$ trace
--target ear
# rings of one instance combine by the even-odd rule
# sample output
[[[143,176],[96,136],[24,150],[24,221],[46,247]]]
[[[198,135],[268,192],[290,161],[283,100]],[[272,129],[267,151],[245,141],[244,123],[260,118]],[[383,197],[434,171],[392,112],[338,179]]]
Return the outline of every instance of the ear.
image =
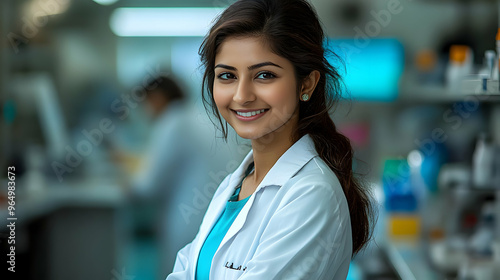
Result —
[[[320,78],[320,72],[316,70],[314,70],[303,80],[301,89],[299,97],[302,101],[306,101],[310,99],[317,85]]]

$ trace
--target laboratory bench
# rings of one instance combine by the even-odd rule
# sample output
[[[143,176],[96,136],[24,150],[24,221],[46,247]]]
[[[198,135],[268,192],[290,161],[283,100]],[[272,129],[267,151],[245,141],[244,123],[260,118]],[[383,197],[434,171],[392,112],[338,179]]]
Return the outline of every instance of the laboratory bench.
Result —
[[[6,223],[13,222],[12,217],[17,218],[15,222],[16,256],[16,276],[20,279],[48,279],[52,280],[83,279],[113,279],[113,271],[121,271],[120,258],[123,242],[118,231],[121,230],[122,212],[125,200],[123,192],[119,185],[110,180],[94,179],[67,179],[62,182],[54,181],[44,181],[38,183],[23,181],[19,179],[16,183],[15,212],[14,216],[9,216],[7,201],[2,201],[0,213],[0,219]],[[9,228],[3,227],[1,231],[3,247],[7,247],[5,243]],[[7,181],[3,181],[2,185],[7,185]]]

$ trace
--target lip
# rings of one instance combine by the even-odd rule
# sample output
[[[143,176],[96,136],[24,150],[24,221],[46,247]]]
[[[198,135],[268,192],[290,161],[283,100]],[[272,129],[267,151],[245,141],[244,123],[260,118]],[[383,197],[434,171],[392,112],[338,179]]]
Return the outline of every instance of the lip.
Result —
[[[243,109],[239,110],[231,110],[238,119],[244,121],[253,121],[260,118],[267,113],[268,110],[269,112],[269,109]],[[248,117],[242,116],[237,114],[236,111],[241,112],[250,112],[257,111],[260,110],[265,110],[265,111],[259,114],[257,114],[253,116]]]
[[[249,112],[263,110],[269,110],[266,108],[260,108],[256,109],[231,109],[232,111],[245,112]]]

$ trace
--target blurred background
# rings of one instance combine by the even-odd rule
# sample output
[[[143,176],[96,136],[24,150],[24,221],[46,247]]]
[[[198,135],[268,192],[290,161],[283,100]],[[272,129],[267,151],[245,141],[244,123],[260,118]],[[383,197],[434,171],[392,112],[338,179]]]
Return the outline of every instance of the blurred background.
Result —
[[[250,149],[249,142],[231,132],[226,144],[205,111],[200,95],[202,71],[197,51],[212,19],[234,0],[1,0],[0,5],[0,220],[6,225],[0,227],[1,279],[163,279],[172,270],[176,252],[194,238],[213,193],[223,178],[234,170]],[[340,130],[352,140],[356,156],[354,169],[372,191],[378,212],[373,242],[351,262],[348,279],[500,279],[500,93],[498,80],[499,22],[500,1],[492,0],[365,0],[310,0],[318,12],[328,36],[324,46],[341,56],[346,64],[331,59],[345,78],[345,97],[331,114]],[[16,273],[7,272],[14,265]]]

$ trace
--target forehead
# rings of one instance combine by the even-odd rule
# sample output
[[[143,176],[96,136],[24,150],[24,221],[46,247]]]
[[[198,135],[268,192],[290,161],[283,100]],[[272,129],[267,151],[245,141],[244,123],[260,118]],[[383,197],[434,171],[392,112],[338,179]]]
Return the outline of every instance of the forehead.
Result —
[[[262,38],[253,36],[247,36],[245,37],[230,37],[224,40],[219,47],[218,51],[215,58],[215,65],[221,63],[236,66],[236,64],[241,65],[251,65],[265,61],[271,61],[283,67],[287,66],[291,66],[291,63],[286,59],[274,53],[269,46],[270,45],[264,43]]]

